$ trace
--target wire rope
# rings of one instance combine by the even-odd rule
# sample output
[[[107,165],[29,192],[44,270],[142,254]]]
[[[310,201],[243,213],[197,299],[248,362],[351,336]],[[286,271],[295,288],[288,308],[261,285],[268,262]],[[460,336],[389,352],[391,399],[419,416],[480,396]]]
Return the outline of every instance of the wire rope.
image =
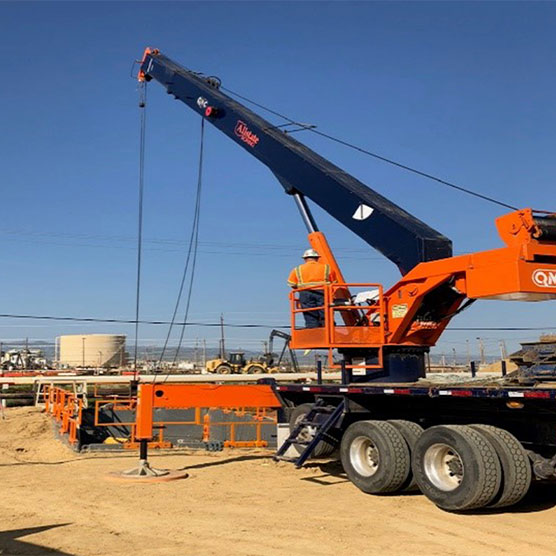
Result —
[[[309,125],[298,122],[280,113],[225,87],[220,87],[225,91],[249,103],[283,119],[292,124],[300,127],[297,131],[305,130],[372,157],[376,159],[404,170],[420,176],[464,193],[497,205],[517,211],[517,207],[483,194],[458,185],[454,183],[417,169],[366,149],[344,140],[318,130],[314,125]]]
[[[174,327],[180,305],[184,287],[191,259],[192,252],[194,251],[194,264],[196,259],[198,240],[198,226],[200,206],[200,193],[202,181],[201,173],[202,171],[202,162],[204,142],[204,117],[201,120],[201,132],[200,145],[199,166],[196,195],[194,214],[186,258],[177,297],[169,327],[158,364],[160,366],[166,352],[173,328]],[[191,282],[190,284],[187,305],[188,308],[191,292]],[[192,268],[191,276],[193,276],[194,268]],[[183,334],[184,326],[182,326],[182,338]],[[187,319],[183,319],[185,324]]]
[[[139,86],[140,131],[139,160],[138,209],[138,225],[137,248],[136,294],[135,321],[134,371],[134,379],[137,380],[137,365],[139,332],[140,299],[142,252],[143,205],[144,189],[145,146],[146,130],[146,117],[147,93],[146,82],[141,82]]]

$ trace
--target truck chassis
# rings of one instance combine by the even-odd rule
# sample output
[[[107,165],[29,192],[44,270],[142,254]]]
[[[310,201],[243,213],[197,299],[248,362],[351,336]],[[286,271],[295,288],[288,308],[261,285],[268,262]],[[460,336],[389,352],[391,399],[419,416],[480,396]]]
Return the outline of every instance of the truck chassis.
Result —
[[[507,507],[520,501],[526,495],[532,480],[556,479],[556,390],[546,385],[539,387],[520,387],[496,381],[479,384],[435,384],[424,382],[413,384],[285,384],[275,385],[274,389],[283,406],[292,431],[300,421],[300,413],[307,412],[319,399],[331,408],[344,404],[343,416],[322,438],[313,453],[323,457],[339,445],[342,463],[348,478],[363,491],[373,494],[381,494],[418,488],[439,507],[448,510],[469,510],[484,507]],[[303,435],[316,436],[327,415],[304,427]],[[295,446],[301,455],[306,444]]]

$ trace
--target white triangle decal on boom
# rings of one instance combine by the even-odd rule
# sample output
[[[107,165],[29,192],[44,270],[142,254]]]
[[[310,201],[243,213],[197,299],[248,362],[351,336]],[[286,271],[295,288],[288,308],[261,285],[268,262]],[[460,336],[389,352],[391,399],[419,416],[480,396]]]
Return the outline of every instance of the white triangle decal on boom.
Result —
[[[356,220],[364,220],[370,217],[374,211],[374,209],[364,204],[360,204],[353,215],[352,218]]]

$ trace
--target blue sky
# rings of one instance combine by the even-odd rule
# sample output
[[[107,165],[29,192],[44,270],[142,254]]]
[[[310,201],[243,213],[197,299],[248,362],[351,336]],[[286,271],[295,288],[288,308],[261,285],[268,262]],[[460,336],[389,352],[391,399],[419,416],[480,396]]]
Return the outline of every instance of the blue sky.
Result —
[[[0,279],[0,313],[133,318],[139,124],[136,83],[130,76],[131,65],[147,45],[154,46],[189,68],[220,76],[226,86],[301,121],[317,124],[323,131],[518,206],[554,210],[556,110],[555,102],[556,5],[551,3],[457,2],[406,3],[108,2],[0,2],[0,42],[2,50],[2,185],[0,243],[4,264]],[[214,323],[222,311],[229,322],[277,325],[288,322],[286,276],[306,246],[305,231],[293,203],[266,168],[215,130],[208,128],[198,270],[190,319]],[[144,271],[141,318],[167,319],[172,313],[192,218],[199,131],[199,117],[167,95],[161,85],[150,83],[148,93]],[[504,210],[403,172],[310,134],[297,134],[297,138],[451,238],[458,253],[499,247],[494,221]],[[399,276],[393,265],[319,210],[314,210],[321,229],[325,231],[349,280],[392,284]],[[482,301],[452,322],[454,326],[555,326],[554,303],[530,304]],[[127,326],[10,321],[0,320],[0,338],[50,338],[63,333],[102,332],[133,333]],[[439,349],[464,351],[465,340],[485,336],[490,353],[496,352],[498,339],[534,338],[535,333],[462,332],[446,332]],[[267,332],[236,329],[228,331],[230,347],[257,348]],[[166,333],[162,327],[141,328],[143,343],[154,342]],[[186,334],[189,342],[206,337],[210,345],[217,332],[194,328]]]

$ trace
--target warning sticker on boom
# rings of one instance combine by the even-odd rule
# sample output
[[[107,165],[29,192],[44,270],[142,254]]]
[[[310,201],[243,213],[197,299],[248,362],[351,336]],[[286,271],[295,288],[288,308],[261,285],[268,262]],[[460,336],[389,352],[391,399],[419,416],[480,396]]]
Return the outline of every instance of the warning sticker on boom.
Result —
[[[405,317],[408,311],[408,305],[406,304],[398,304],[392,306],[391,316],[395,319],[399,319]]]

